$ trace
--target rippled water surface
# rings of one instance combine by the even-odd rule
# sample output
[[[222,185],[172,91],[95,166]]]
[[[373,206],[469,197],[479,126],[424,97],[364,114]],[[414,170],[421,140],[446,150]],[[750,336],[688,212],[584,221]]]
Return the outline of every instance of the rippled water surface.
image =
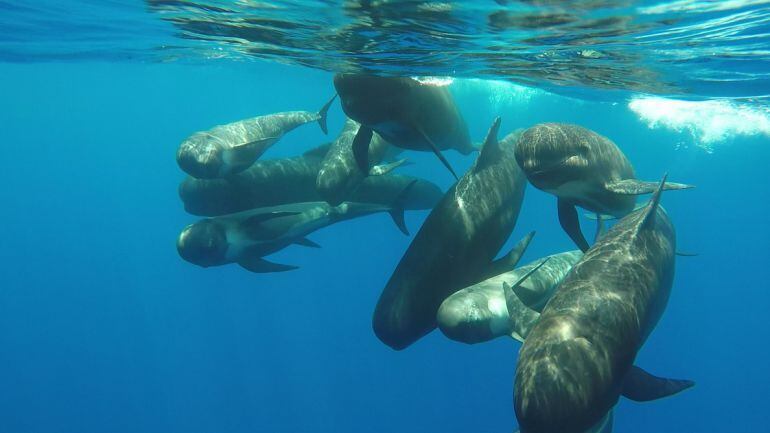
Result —
[[[146,2],[81,0],[66,2],[0,1],[0,23],[4,29],[0,38],[0,59],[19,62],[57,60],[97,59],[157,62],[200,62],[223,58],[239,60],[266,59],[334,71],[364,71],[383,74],[493,78],[594,97],[609,89],[683,97],[767,98],[770,91],[770,0],[673,1],[669,2],[585,0],[569,1],[552,0],[455,2],[389,1],[214,1],[150,0]]]

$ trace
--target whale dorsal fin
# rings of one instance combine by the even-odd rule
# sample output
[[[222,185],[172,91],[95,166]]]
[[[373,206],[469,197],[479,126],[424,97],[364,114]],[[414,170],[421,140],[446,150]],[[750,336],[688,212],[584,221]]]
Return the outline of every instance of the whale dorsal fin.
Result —
[[[509,321],[511,328],[511,337],[521,342],[525,340],[532,328],[540,317],[540,313],[527,307],[516,294],[514,289],[519,287],[528,278],[548,261],[551,257],[548,257],[520,278],[512,285],[505,282],[502,284],[509,316]]]
[[[654,400],[670,396],[692,387],[695,383],[690,380],[672,379],[657,377],[636,366],[632,366],[624,379],[622,391],[623,396],[633,401],[642,402]]]
[[[646,229],[654,227],[655,221],[655,216],[657,215],[657,211],[659,207],[662,193],[666,184],[667,174],[665,174],[661,180],[657,189],[648,203],[644,212],[643,222],[640,224],[639,229]]]
[[[498,140],[498,135],[501,122],[501,119],[498,115],[494,120],[480,149],[479,154],[473,167],[473,171],[479,171],[496,162],[499,158],[501,151]]]
[[[654,193],[659,188],[659,182],[652,182],[642,181],[635,179],[625,179],[605,184],[605,189],[614,193],[626,195],[637,195]],[[692,185],[677,183],[666,183],[663,190],[677,190],[694,188],[694,186]]]

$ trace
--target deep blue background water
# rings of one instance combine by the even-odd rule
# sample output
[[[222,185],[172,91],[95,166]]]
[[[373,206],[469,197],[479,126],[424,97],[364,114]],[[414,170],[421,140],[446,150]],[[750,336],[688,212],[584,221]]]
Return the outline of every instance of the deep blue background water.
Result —
[[[221,62],[207,66],[90,63],[0,64],[0,368],[0,432],[497,432],[513,430],[512,380],[519,344],[503,339],[472,347],[454,343],[435,332],[403,352],[394,352],[375,339],[369,322],[377,297],[411,239],[400,234],[385,215],[377,215],[327,228],[309,236],[324,247],[320,250],[293,246],[275,256],[275,261],[300,265],[302,269],[284,274],[254,275],[234,266],[201,269],[179,259],[174,242],[181,227],[196,219],[185,214],[175,191],[182,176],[173,159],[177,145],[189,133],[246,117],[283,110],[317,109],[333,92],[329,73],[272,64],[235,65]],[[678,230],[678,249],[701,253],[696,258],[679,258],[672,296],[664,317],[638,357],[638,364],[658,375],[695,379],[697,387],[673,398],[644,404],[622,401],[616,413],[615,432],[768,432],[768,283],[769,146],[767,137],[734,138],[707,153],[696,147],[677,148],[676,143],[692,141],[686,134],[647,128],[623,103],[586,102],[539,93],[524,103],[491,105],[484,86],[457,94],[474,138],[481,139],[493,117],[500,114],[505,132],[542,121],[573,121],[613,138],[634,163],[640,177],[656,181],[668,170],[671,180],[697,184],[696,190],[666,193],[662,199]],[[573,248],[557,224],[554,199],[529,187],[517,228],[505,249],[531,229],[539,231],[525,260]],[[264,158],[294,155],[327,139],[312,124],[289,133]],[[431,155],[417,154],[402,172],[421,174],[448,188],[451,178]],[[343,116],[337,104],[330,113],[330,137],[340,130]],[[412,212],[406,222],[415,233],[427,212]],[[474,158],[447,154],[456,168],[464,170]]]

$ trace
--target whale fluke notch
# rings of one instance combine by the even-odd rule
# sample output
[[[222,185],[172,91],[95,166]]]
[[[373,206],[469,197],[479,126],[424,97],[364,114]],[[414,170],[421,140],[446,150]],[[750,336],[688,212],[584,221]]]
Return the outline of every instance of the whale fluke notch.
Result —
[[[333,97],[318,111],[318,117],[319,117],[317,121],[321,129],[324,134],[328,134],[327,123],[327,117],[328,111],[331,105],[338,95],[335,93]]]
[[[659,182],[650,182],[633,179],[626,179],[605,184],[605,187],[608,191],[625,195],[638,195],[654,193],[659,188]],[[670,182],[665,184],[664,190],[678,190],[695,188],[694,185],[683,184]]]
[[[581,251],[585,252],[589,249],[589,245],[580,228],[577,211],[573,204],[559,197],[557,201],[558,214],[560,225],[578,247]]]
[[[499,129],[501,124],[501,119],[498,115],[494,120],[480,149],[479,154],[473,167],[474,172],[480,170],[490,164],[492,164],[499,159],[500,153],[501,151],[498,140]]]
[[[636,366],[632,366],[625,378],[623,384],[622,395],[631,400],[638,402],[643,402],[650,401],[674,395],[678,393],[694,386],[695,382],[690,380],[672,379],[657,377]]]
[[[274,263],[266,260],[259,256],[243,257],[237,262],[240,266],[249,271],[256,273],[269,273],[290,271],[298,268],[297,266]]]
[[[518,263],[531,242],[536,232],[532,231],[525,236],[504,256],[494,261],[490,266],[478,280],[478,281],[482,281],[509,271],[513,270]]]
[[[509,322],[511,326],[511,337],[521,342],[525,340],[534,325],[540,317],[540,313],[526,306],[513,290],[518,287],[545,264],[551,259],[547,257],[536,266],[520,278],[512,285],[503,282],[503,289],[509,316],[510,318]]]

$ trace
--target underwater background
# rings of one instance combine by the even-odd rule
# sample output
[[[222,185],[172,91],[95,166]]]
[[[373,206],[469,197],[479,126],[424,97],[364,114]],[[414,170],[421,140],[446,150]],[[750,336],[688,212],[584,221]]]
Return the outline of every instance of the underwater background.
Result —
[[[511,387],[519,343],[506,338],[471,346],[450,341],[437,331],[398,353],[375,339],[370,319],[381,290],[410,242],[383,213],[334,225],[308,236],[323,249],[292,246],[271,257],[301,268],[287,273],[252,274],[234,265],[202,269],[181,260],[174,245],[181,228],[199,218],[185,213],[176,190],[183,176],[173,157],[180,142],[193,132],[252,116],[290,110],[317,110],[333,93],[332,72],[349,67],[357,58],[337,53],[348,62],[328,66],[311,51],[246,60],[239,55],[210,56],[220,39],[185,41],[153,9],[155,2],[36,2],[35,6],[0,1],[0,204],[0,432],[495,432],[516,430]],[[719,65],[729,77],[720,84],[698,85],[699,63],[654,65],[658,71],[671,72],[665,89],[639,77],[641,86],[610,80],[602,87],[581,80],[549,82],[547,77],[495,76],[478,68],[460,71],[450,86],[475,142],[482,140],[494,116],[502,116],[502,134],[545,121],[577,123],[613,139],[629,158],[641,179],[658,180],[667,172],[672,181],[697,185],[695,190],[665,192],[662,201],[677,230],[677,248],[699,256],[679,257],[669,307],[635,362],[653,373],[696,380],[694,389],[661,401],[636,403],[621,399],[615,413],[615,432],[770,432],[768,350],[770,170],[769,62],[757,48],[732,42],[749,60]],[[529,186],[515,230],[502,252],[531,230],[538,231],[523,261],[574,248],[557,223],[555,198]],[[291,156],[335,138],[345,120],[337,102],[330,108],[328,137],[313,125],[297,128],[269,150],[263,159]],[[457,55],[427,63],[386,61],[391,74],[448,76],[447,66],[476,51],[460,44]],[[430,153],[407,153],[412,164],[397,171],[430,179],[446,190],[454,180]],[[737,10],[713,11],[725,15],[751,12],[754,26],[745,34],[765,35],[768,3],[738,1]],[[181,48],[162,58],[143,51],[173,39]],[[445,153],[458,172],[466,171],[476,156]],[[407,212],[407,226],[414,235],[428,211]],[[712,52],[730,51],[731,43],[711,44]],[[619,72],[636,70],[637,63],[618,65]],[[583,218],[587,234],[594,224]],[[405,37],[404,48],[416,44]]]

